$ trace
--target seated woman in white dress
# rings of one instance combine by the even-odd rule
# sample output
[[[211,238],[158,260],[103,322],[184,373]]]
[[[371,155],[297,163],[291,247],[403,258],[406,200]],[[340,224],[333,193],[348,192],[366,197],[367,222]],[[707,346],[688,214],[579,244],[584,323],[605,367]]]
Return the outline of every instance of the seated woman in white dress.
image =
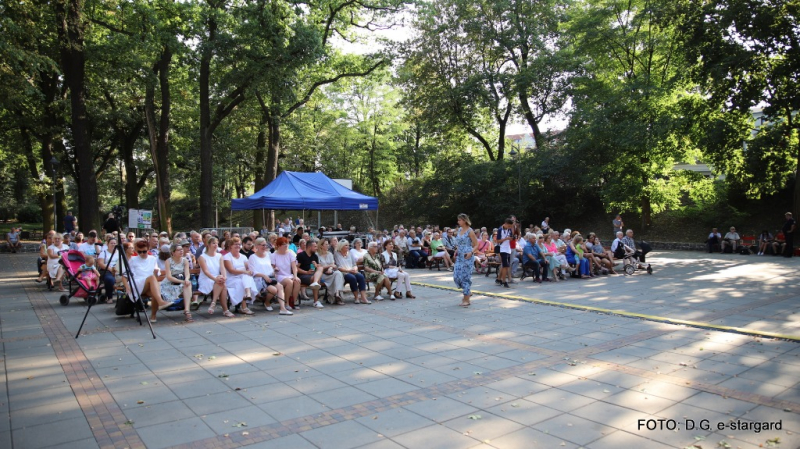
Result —
[[[396,287],[393,295],[395,299],[401,299],[404,293],[407,298],[415,298],[411,291],[410,277],[409,273],[403,271],[398,262],[396,253],[393,251],[394,245],[391,240],[386,240],[383,245],[384,250],[382,254],[384,274],[388,279],[396,278]]]
[[[57,233],[52,237],[52,244],[47,249],[47,271],[58,291],[65,291],[65,290],[61,282],[64,272],[63,266],[59,263],[61,259],[61,253],[69,251],[69,247],[63,244],[63,237]]]
[[[197,261],[200,267],[200,274],[198,280],[198,290],[205,295],[212,294],[212,301],[208,311],[209,314],[213,314],[215,310],[218,299],[223,309],[223,316],[230,317],[236,316],[228,310],[228,295],[226,287],[226,273],[224,265],[221,260],[223,256],[217,252],[218,244],[218,239],[212,236],[208,238],[205,249]]]
[[[358,265],[363,264],[363,257],[369,252],[363,248],[363,241],[359,238],[355,238],[352,243],[353,247],[350,249],[349,254],[352,261],[354,265]]]
[[[318,242],[317,256],[319,260],[319,269],[322,270],[322,280],[328,287],[328,292],[332,291],[334,296],[334,303],[343,302],[342,296],[344,285],[344,274],[336,267],[334,254],[330,250],[331,245],[329,238],[323,238]]]
[[[253,277],[253,273],[248,266],[248,258],[240,252],[242,245],[240,237],[233,237],[230,242],[228,254],[223,256],[223,261],[227,274],[226,285],[231,303],[243,313],[247,315],[255,314],[247,307],[248,302],[252,302],[253,295],[257,290]]]
[[[148,253],[148,242],[140,239],[136,241],[135,246],[137,255],[132,257],[127,263],[131,273],[128,273],[123,265],[123,282],[127,295],[134,300],[147,298],[151,298],[151,315],[150,320],[152,323],[156,322],[156,315],[157,311],[162,310],[172,305],[172,302],[164,301],[161,296],[160,287],[157,278],[159,271],[156,264],[156,258]],[[128,277],[130,277],[134,285],[130,285]]]
[[[283,285],[277,282],[271,260],[267,242],[264,238],[259,238],[255,240],[254,253],[249,258],[248,263],[256,285],[257,297],[263,299],[267,311],[272,311],[271,302],[271,295],[278,300],[281,315],[294,315],[291,311],[287,310],[285,306],[284,293]]]

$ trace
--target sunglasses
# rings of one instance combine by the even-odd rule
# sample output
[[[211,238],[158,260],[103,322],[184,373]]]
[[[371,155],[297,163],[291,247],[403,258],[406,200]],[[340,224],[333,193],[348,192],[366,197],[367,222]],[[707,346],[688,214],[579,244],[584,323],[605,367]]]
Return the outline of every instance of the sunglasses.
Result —
[[[137,252],[139,255],[146,254],[149,252],[146,250],[139,250],[141,251],[137,251]]]

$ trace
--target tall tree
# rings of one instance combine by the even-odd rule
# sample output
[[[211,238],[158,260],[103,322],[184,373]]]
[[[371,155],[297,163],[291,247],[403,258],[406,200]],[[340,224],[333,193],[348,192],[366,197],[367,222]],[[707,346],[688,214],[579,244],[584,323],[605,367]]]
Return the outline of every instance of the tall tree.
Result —
[[[470,10],[465,1],[436,0],[421,6],[414,25],[420,30],[419,37],[407,43],[402,50],[406,60],[400,74],[406,85],[406,102],[418,105],[430,122],[446,128],[455,127],[465,130],[481,144],[490,160],[502,160],[505,152],[505,130],[514,109],[513,69],[505,54],[490,40],[485,38],[479,31],[469,32],[477,26],[469,21]],[[493,121],[496,128],[489,126]]]
[[[252,88],[259,94],[259,104],[268,126],[265,175],[259,178],[265,185],[256,184],[254,188],[259,189],[276,178],[278,173],[278,160],[282,150],[281,139],[282,126],[300,109],[308,103],[319,89],[343,79],[367,76],[389,61],[381,54],[365,55],[343,55],[337,48],[334,41],[337,36],[346,40],[356,39],[352,29],[373,30],[384,26],[384,20],[398,10],[404,0],[374,0],[366,1],[338,0],[317,0],[310,3],[308,11],[285,2],[253,2],[248,12],[253,19],[245,24],[258,29],[260,34],[267,30],[271,37],[251,47],[246,59],[258,62],[264,69],[264,76],[259,76]],[[274,217],[271,212],[269,226],[274,225]]]
[[[456,2],[460,21],[472,42],[491,42],[510,64],[506,69],[512,77],[512,91],[518,103],[518,110],[529,126],[536,142],[537,147],[541,148],[546,141],[539,125],[544,119],[562,111],[568,97],[569,78],[574,68],[567,37],[561,28],[566,23],[568,0],[517,0],[477,1],[471,0]]]
[[[58,29],[61,61],[61,71],[70,94],[70,125],[71,137],[70,141],[74,155],[78,182],[79,223],[83,229],[100,229],[100,216],[95,166],[89,134],[89,123],[86,106],[86,58],[85,37],[88,21],[84,12],[85,0],[57,0],[53,2]]]
[[[650,225],[652,214],[678,203],[685,176],[672,170],[674,164],[685,161],[694,147],[687,139],[694,120],[685,114],[685,102],[693,103],[692,85],[686,81],[687,63],[678,50],[681,39],[680,32],[673,23],[668,0],[592,0],[574,8],[571,32],[576,38],[578,54],[586,55],[583,65],[584,75],[574,78],[573,103],[568,140],[574,155],[580,154],[589,175],[587,182],[597,183],[601,179],[602,193],[607,209],[618,211],[637,211],[641,213],[643,229]]]
[[[764,122],[753,124],[758,130],[754,139],[746,143],[748,148],[728,146],[711,156],[725,169],[733,173],[740,172],[752,197],[773,193],[784,187],[789,179],[794,176],[794,211],[800,213],[800,183],[797,178],[800,171],[800,121],[796,115],[800,105],[800,39],[800,8],[796,0],[757,1],[748,0],[686,0],[678,3],[682,26],[686,33],[684,49],[691,61],[696,61],[693,72],[694,78],[710,92],[713,100],[727,109],[749,115],[752,109],[763,106]]]

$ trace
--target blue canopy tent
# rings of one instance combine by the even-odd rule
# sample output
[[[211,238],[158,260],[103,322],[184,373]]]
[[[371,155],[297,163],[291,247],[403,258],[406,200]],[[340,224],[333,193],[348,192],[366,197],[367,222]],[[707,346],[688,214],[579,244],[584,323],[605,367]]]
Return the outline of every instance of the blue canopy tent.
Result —
[[[320,172],[308,173],[282,171],[277,178],[261,190],[248,197],[232,200],[232,210],[280,209],[297,210],[378,210],[378,199],[355,192],[339,184]]]

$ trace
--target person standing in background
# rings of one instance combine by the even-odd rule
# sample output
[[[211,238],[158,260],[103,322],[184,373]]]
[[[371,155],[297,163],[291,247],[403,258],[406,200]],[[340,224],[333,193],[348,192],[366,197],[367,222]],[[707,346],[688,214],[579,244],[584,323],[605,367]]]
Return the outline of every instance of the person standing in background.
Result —
[[[784,235],[785,240],[785,244],[783,252],[783,256],[789,258],[793,257],[793,234],[796,228],[796,223],[790,211],[785,214],[786,221],[783,226],[782,231]]]
[[[69,233],[73,232],[76,228],[77,224],[77,219],[73,215],[73,211],[68,211],[66,216],[64,218],[64,229],[65,233]]]
[[[613,234],[611,235],[616,235],[617,232],[624,232],[623,227],[624,227],[624,223],[622,219],[621,214],[617,214],[612,222],[613,230]]]

